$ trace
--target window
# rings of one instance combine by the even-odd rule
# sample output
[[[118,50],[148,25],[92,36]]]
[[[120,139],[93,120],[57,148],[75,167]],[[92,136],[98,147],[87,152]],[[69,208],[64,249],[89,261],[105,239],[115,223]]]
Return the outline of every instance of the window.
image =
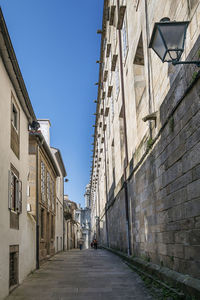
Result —
[[[115,186],[115,152],[114,143],[114,139],[112,142],[111,148],[112,147],[111,149],[112,153],[111,152],[112,156],[112,169],[113,183],[114,188]]]
[[[58,237],[57,235],[56,241],[57,247],[57,251],[59,251],[58,246]]]
[[[114,115],[114,102],[112,94],[111,96],[111,120],[113,123]]]
[[[121,157],[121,165],[123,169],[125,166],[125,137],[124,126],[123,109],[124,109],[122,106],[122,109],[120,113],[119,120],[119,125],[120,137],[120,141]]]
[[[138,136],[138,140],[142,140],[144,132],[147,130],[147,125],[146,123],[142,121],[143,117],[147,114],[148,114],[147,95],[146,97],[147,90],[146,81],[145,70],[144,49],[143,44],[143,40],[142,31],[141,33],[138,41],[138,45],[136,51],[136,52],[133,63],[133,75],[135,94],[135,100],[136,116],[137,122]]]
[[[54,219],[52,214],[51,219],[51,237],[53,240],[54,236]]]
[[[13,171],[9,171],[9,205],[8,205],[10,210],[14,212],[21,213],[22,211],[22,182],[19,180],[17,175]]]
[[[46,181],[45,174],[45,165],[43,161],[41,161],[41,198],[42,202],[45,202],[45,185]]]
[[[119,93],[120,88],[119,81],[119,65],[117,64],[115,72],[115,92],[116,100],[117,100]]]
[[[44,238],[44,209],[41,209],[41,238]]]
[[[51,199],[51,181],[49,172],[47,172],[47,201],[48,207],[50,207]]]
[[[11,148],[19,160],[20,154],[20,135],[19,137],[20,129],[20,111],[15,100],[13,96],[12,95],[11,100],[11,137],[10,144]]]
[[[15,104],[12,103],[12,123],[16,130],[18,130],[18,112],[16,107]]]
[[[62,243],[62,237],[60,237],[60,249],[61,251],[63,247],[61,246],[63,246]]]
[[[51,178],[51,201],[52,209],[53,211],[55,207],[54,200],[55,202],[54,193],[55,189],[54,186],[54,182]]]
[[[18,273],[19,265],[18,261],[19,253],[19,246],[17,245],[13,245],[15,246],[10,246],[10,250],[9,265],[9,287],[12,287],[18,284]]]
[[[123,50],[123,60],[125,61],[127,55],[128,47],[128,40],[127,29],[127,25],[126,16],[124,19],[122,30],[122,36],[123,44],[122,42]]]

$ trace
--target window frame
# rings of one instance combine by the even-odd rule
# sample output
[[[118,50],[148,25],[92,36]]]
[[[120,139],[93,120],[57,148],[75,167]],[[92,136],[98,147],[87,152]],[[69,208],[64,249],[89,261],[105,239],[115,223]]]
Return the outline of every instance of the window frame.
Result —
[[[9,174],[8,194],[8,207],[10,211],[16,214],[21,214],[22,212],[22,182],[19,178],[19,175],[16,174],[16,171],[15,173],[12,167],[10,171],[9,169]]]
[[[15,98],[11,92],[11,123],[16,132],[19,134],[20,122],[20,111],[19,106],[18,106],[16,101]]]

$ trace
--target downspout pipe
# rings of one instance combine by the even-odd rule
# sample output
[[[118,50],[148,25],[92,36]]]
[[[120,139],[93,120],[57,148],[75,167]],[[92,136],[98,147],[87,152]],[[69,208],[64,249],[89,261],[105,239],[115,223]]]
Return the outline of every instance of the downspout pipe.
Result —
[[[148,14],[148,7],[147,0],[145,0],[145,15],[146,27],[146,31],[147,49],[147,61],[148,79],[148,96],[149,114],[153,113],[152,112],[152,102],[151,89],[151,85],[150,62],[151,62],[149,48],[148,49],[149,41],[149,31]],[[149,122],[149,131],[150,137],[152,140],[152,125],[150,120]]]
[[[127,131],[126,111],[125,95],[124,80],[123,64],[122,47],[122,43],[121,30],[118,30],[119,42],[119,53],[120,65],[120,69],[121,77],[120,75],[121,82],[122,94],[123,114],[124,138],[125,136],[125,158],[124,175],[124,179],[125,207],[126,218],[127,238],[127,254],[130,255],[131,253],[131,246],[130,227],[129,208],[128,197],[128,193],[127,178],[126,169],[128,165],[128,150]],[[119,0],[117,0],[118,15],[119,17],[120,11],[120,5]]]
[[[37,143],[36,160],[36,269],[38,269],[40,268],[39,251],[40,242],[39,241],[39,231],[40,227],[39,226],[39,177],[39,143],[40,143],[39,139],[37,139]]]
[[[63,179],[63,183],[62,181],[63,187],[63,251],[65,251],[65,225],[64,210],[64,176]]]

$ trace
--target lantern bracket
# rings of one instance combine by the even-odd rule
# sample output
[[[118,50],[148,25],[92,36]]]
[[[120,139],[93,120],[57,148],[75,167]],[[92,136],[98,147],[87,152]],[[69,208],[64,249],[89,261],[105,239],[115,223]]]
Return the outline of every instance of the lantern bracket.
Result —
[[[173,66],[174,65],[183,64],[194,64],[198,67],[200,67],[200,61],[179,61],[176,60],[172,61]]]

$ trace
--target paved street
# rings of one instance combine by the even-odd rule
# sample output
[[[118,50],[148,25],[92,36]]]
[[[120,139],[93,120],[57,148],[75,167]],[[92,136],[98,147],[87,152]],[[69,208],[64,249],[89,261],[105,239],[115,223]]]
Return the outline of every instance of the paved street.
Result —
[[[35,272],[26,279],[23,284],[12,293],[7,299],[12,300],[25,300],[39,299],[48,300],[52,299],[59,300],[67,299],[72,300],[76,299],[85,300],[98,300],[123,299],[121,300],[132,299],[142,300],[147,299],[152,299],[139,276],[130,269],[116,256],[106,251],[97,249],[99,250],[96,251],[92,249],[82,251],[74,250],[57,255],[41,267],[41,269]]]

